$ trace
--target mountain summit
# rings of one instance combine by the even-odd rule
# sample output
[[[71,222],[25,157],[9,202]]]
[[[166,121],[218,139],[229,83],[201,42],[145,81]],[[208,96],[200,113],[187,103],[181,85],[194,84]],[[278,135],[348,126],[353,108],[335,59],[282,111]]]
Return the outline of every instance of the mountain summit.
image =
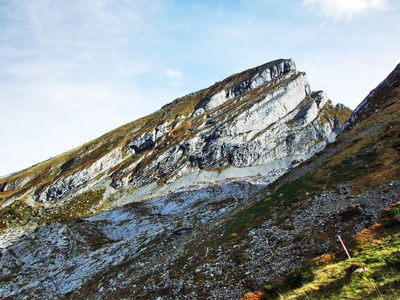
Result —
[[[210,87],[175,100],[153,114],[123,126],[78,148],[1,180],[0,187],[2,242],[1,273],[0,295],[4,297],[24,295],[35,298],[80,297],[109,297],[118,284],[124,290],[127,284],[138,286],[158,273],[160,283],[177,275],[169,266],[189,251],[184,247],[188,242],[207,234],[225,222],[227,218],[258,198],[267,185],[326,147],[328,143],[334,140],[352,111],[342,105],[334,106],[323,91],[313,92],[304,72],[298,72],[292,59],[280,59],[226,78]],[[200,269],[194,271],[194,276],[204,272]]]
[[[323,91],[312,92],[305,73],[297,72],[294,61],[281,59],[234,75],[208,88],[177,99],[151,115],[117,129],[92,142],[58,157],[1,180],[0,190],[9,204],[17,200],[28,199],[40,203],[74,197],[87,191],[105,188],[109,194],[119,189],[130,186],[137,188],[148,187],[145,193],[168,193],[170,188],[160,190],[160,186],[184,181],[179,186],[186,185],[185,176],[196,173],[197,182],[221,180],[231,177],[253,177],[253,181],[268,183],[287,169],[321,149],[328,141],[332,141],[351,111],[341,106],[333,107],[327,95]],[[270,167],[254,168],[272,163]],[[190,177],[189,182],[193,184],[195,179]]]

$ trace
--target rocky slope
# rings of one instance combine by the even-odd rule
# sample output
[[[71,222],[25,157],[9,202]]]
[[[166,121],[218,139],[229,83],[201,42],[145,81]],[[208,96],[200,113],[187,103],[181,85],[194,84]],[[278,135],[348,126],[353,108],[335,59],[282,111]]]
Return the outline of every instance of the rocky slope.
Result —
[[[258,201],[271,205],[279,200],[266,201],[264,187],[322,149],[336,137],[351,111],[340,105],[334,107],[324,92],[312,92],[305,74],[297,71],[293,60],[278,60],[232,76],[206,89],[175,100],[154,114],[124,126],[72,151],[1,180],[0,184],[2,235],[3,250],[1,256],[1,274],[0,293],[1,297],[32,298],[118,298],[123,297],[146,298],[216,298],[222,289],[228,292],[220,298],[236,298],[247,289],[300,263],[302,259],[294,260],[283,251],[276,257],[277,269],[272,272],[253,273],[248,260],[257,262],[257,258],[245,252],[243,247],[251,250],[249,237],[256,237],[259,233],[251,230],[251,224],[256,218],[236,222],[246,228],[246,235],[238,230],[229,233],[233,220],[243,212],[252,213],[251,203]],[[268,253],[277,243],[286,242],[309,229],[306,225],[277,241],[274,237],[263,253]],[[267,229],[279,224],[280,206],[276,204],[264,224]],[[327,249],[328,245],[321,246],[316,242],[309,242],[309,249]],[[370,216],[351,232],[356,231],[374,218],[374,212]],[[313,221],[313,210],[302,212]],[[339,202],[336,209],[346,206],[346,202]],[[258,281],[252,279],[257,273],[260,277]],[[314,205],[310,198],[310,208]],[[288,223],[291,215],[286,215]]]

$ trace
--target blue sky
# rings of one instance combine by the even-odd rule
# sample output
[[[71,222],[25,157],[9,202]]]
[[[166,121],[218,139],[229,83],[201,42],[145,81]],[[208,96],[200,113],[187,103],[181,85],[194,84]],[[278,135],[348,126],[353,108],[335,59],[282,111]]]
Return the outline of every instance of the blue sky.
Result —
[[[294,58],[299,71],[306,71],[313,90],[325,90],[334,103],[342,102],[353,109],[400,61],[400,4],[398,0],[225,0],[218,1],[150,0],[111,1],[104,0],[0,0],[0,103],[1,107],[0,132],[0,175],[8,174],[67,151],[93,139],[119,126],[151,113],[178,97],[206,87],[234,73],[280,58]]]

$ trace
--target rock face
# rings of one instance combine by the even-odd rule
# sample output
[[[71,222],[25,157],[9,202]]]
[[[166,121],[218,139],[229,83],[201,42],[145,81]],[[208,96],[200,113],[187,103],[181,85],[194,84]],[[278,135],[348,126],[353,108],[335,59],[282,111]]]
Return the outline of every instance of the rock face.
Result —
[[[33,196],[34,200],[38,202],[44,202],[60,198],[64,194],[81,188],[81,193],[84,189],[82,189],[86,184],[86,190],[91,187],[91,182],[95,178],[101,176],[96,180],[103,179],[109,169],[118,164],[122,161],[121,149],[118,148],[108,153],[94,162],[89,166],[81,170],[77,170],[68,176],[63,176],[49,185],[43,186],[36,190]]]
[[[211,109],[219,106],[228,100],[239,96],[251,90],[270,82],[275,79],[282,79],[286,77],[290,76],[296,73],[296,68],[295,64],[293,60],[285,60],[271,63],[263,66],[263,71],[255,73],[250,79],[247,79],[238,84],[233,87],[227,89],[223,89],[212,96],[202,101],[198,106],[194,112],[192,116],[197,116]]]
[[[155,145],[155,132],[147,132],[142,135],[129,141],[126,145],[126,147],[131,149],[135,151],[135,152],[139,152],[152,147]]]
[[[312,92],[305,73],[297,72],[294,61],[281,59],[232,76],[209,88],[176,100],[145,120],[147,122],[120,134],[112,140],[105,141],[96,149],[84,149],[63,164],[51,168],[62,170],[38,187],[37,181],[17,179],[3,186],[2,190],[15,186],[27,192],[35,201],[43,202],[75,196],[85,191],[101,185],[110,186],[105,178],[112,178],[111,186],[117,190],[129,185],[139,188],[155,183],[162,184],[170,184],[186,175],[208,170],[235,168],[237,177],[242,177],[241,173],[249,175],[245,168],[264,165],[272,162],[285,160],[286,164],[279,167],[281,171],[322,149],[327,142],[334,139],[351,110],[341,106],[333,107],[325,92]],[[108,142],[112,151],[105,149],[95,157],[91,157],[99,148],[103,148]],[[193,109],[176,109],[180,105],[187,108],[193,105]],[[114,140],[119,140],[117,147],[113,147]],[[47,175],[39,175],[43,182]],[[266,168],[264,175],[272,170]]]
[[[112,292],[124,277],[139,278],[161,270],[163,285],[173,274],[167,265],[179,258],[188,241],[210,234],[233,214],[260,197],[262,188],[324,148],[328,142],[333,142],[351,111],[341,105],[333,106],[325,92],[312,92],[305,73],[297,71],[292,59],[280,59],[232,76],[208,88],[175,100],[154,114],[126,125],[64,155],[29,169],[29,177],[23,171],[1,181],[1,206],[4,246],[13,226],[29,225],[29,233],[3,250],[0,263],[1,271],[0,297],[60,298],[97,298]],[[116,266],[123,268],[118,276],[105,284],[106,276]],[[95,285],[96,294],[83,296],[82,292],[74,293],[90,285]]]
[[[173,124],[169,121],[159,124],[156,129],[145,133],[135,139],[129,140],[126,146],[137,152],[147,149],[145,163],[139,163],[131,174],[122,170],[113,179],[112,185],[117,189],[128,183],[137,187],[141,187],[160,180],[168,184],[187,174],[204,170],[233,167],[240,168],[262,165],[289,157],[293,160],[312,154],[324,146],[329,139],[333,139],[340,129],[339,110],[333,107],[325,93],[321,92],[312,93],[305,74],[296,72],[293,60],[281,60],[252,71],[250,78],[232,86],[224,84],[223,89],[211,93],[212,95],[199,102],[191,115],[178,117]],[[177,135],[173,136],[175,130]]]

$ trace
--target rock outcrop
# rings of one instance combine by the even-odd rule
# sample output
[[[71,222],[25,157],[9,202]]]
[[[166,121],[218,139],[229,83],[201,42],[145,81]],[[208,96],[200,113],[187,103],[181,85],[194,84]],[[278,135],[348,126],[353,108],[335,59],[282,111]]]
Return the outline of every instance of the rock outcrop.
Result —
[[[116,147],[110,144],[111,152],[105,149],[89,161],[84,157],[90,157],[96,150],[82,149],[78,155],[60,165],[52,168],[62,170],[46,182],[46,177],[41,176],[43,183],[40,187],[25,180],[19,187],[28,191],[35,201],[44,202],[78,195],[83,192],[101,185],[109,185],[107,178],[112,178],[111,186],[117,190],[130,185],[139,188],[155,183],[162,184],[169,184],[187,175],[207,170],[235,168],[236,177],[249,176],[248,172],[245,168],[264,165],[273,162],[285,160],[277,172],[284,171],[295,162],[299,162],[323,148],[326,143],[334,139],[350,110],[341,106],[333,107],[327,95],[322,92],[312,92],[305,73],[297,72],[294,61],[281,59],[232,76],[209,88],[176,100],[159,111],[163,117],[155,116],[139,127],[131,129],[113,140],[127,140]],[[177,110],[178,105],[185,107],[194,105],[193,109]],[[8,183],[3,189],[13,186],[22,179],[17,178],[14,183]],[[271,169],[266,168],[263,175],[270,173]],[[170,110],[175,110],[174,115],[169,115]],[[112,142],[103,140],[104,145]]]
[[[191,115],[181,116],[174,122],[167,121],[158,125],[155,129],[129,141],[126,146],[136,152],[147,149],[146,158],[135,167],[132,174],[121,169],[113,177],[113,187],[120,188],[128,183],[137,187],[142,187],[156,181],[171,183],[187,174],[207,170],[223,169],[231,167],[242,168],[262,165],[287,158],[296,159],[311,155],[321,148],[339,132],[341,124],[338,117],[340,110],[333,107],[325,93],[321,92],[311,93],[305,73],[296,73],[294,61],[288,60],[269,64],[258,70],[247,79],[232,87],[223,85],[223,89],[212,93],[198,104]]]

